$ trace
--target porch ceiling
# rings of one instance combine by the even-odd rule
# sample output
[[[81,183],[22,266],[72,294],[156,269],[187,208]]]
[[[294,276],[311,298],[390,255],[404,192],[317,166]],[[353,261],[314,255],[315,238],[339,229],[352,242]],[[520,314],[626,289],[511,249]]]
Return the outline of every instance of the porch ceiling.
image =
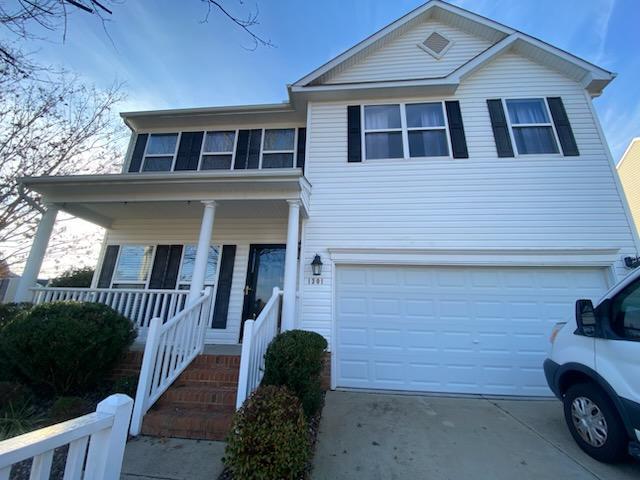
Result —
[[[240,172],[236,171],[207,173],[203,172],[148,174],[127,174],[22,178],[21,182],[25,187],[42,195],[44,202],[57,205],[60,209],[78,217],[107,228],[116,220],[136,218],[194,218],[202,216],[202,200],[215,200],[219,206],[216,211],[216,217],[286,217],[288,209],[287,200],[301,200],[302,212],[306,216],[311,187],[300,169],[274,170],[270,171]]]

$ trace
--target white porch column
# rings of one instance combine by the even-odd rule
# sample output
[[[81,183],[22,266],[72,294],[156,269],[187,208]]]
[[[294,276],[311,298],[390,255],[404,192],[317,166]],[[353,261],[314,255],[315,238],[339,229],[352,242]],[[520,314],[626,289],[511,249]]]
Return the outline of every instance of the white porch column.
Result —
[[[216,202],[212,201],[203,201],[204,209],[197,247],[193,273],[187,303],[190,304],[199,298],[204,287],[208,257],[209,248],[210,246],[214,221]]]
[[[43,260],[50,238],[59,209],[53,205],[47,205],[42,217],[39,223],[26,264],[17,288],[14,300],[16,302],[28,302],[32,300],[32,294],[30,290],[35,284],[42,265]]]
[[[296,286],[299,228],[300,201],[296,200],[288,201],[289,205],[288,225],[285,260],[284,285],[282,315],[282,331],[290,330],[295,327],[296,303]]]

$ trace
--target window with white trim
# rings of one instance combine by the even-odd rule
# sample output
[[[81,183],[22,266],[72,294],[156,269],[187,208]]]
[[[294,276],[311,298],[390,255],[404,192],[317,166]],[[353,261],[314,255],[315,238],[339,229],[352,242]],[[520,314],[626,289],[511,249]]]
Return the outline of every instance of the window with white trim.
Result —
[[[121,245],[118,258],[113,276],[112,285],[113,288],[138,288],[143,289],[146,287],[153,262],[154,256],[154,246],[150,245]]]
[[[227,170],[231,169],[235,145],[236,131],[214,131],[206,132],[203,143],[200,167],[200,170]]]
[[[409,151],[410,157],[418,157],[449,156],[447,132],[442,102],[434,102],[432,103],[424,103],[408,104],[405,106],[406,112],[406,122],[408,134]]]
[[[184,245],[183,254],[178,281],[178,289],[188,289],[191,282],[194,268],[197,246],[195,245]],[[209,248],[206,271],[205,278],[205,286],[212,286],[216,283],[216,279],[218,272],[218,265],[220,248],[217,246],[210,246]]]
[[[262,156],[262,168],[289,168],[294,166],[295,145],[296,129],[291,128],[289,129],[264,129]]]
[[[363,136],[363,145],[365,153],[365,159],[391,159],[450,156],[449,138],[443,102],[425,102],[418,103],[379,105],[364,105],[363,110],[364,121]]]
[[[530,98],[526,99],[509,99],[505,100],[509,121],[514,142],[520,155],[535,154],[558,154],[559,150],[553,125],[546,100],[542,98]]]
[[[389,105],[368,105],[364,106],[364,139],[366,159],[398,159],[404,157],[403,134],[400,106],[399,104],[393,104]]]
[[[178,142],[178,133],[169,133],[167,134],[150,134],[147,141],[142,167],[142,172],[172,171],[174,160],[176,154]]]

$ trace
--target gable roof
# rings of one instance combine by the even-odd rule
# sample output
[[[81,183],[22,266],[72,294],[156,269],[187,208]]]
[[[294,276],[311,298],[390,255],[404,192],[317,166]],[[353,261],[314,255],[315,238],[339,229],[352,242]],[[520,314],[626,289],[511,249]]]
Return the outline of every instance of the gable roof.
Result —
[[[431,18],[435,18],[451,24],[488,40],[493,44],[489,49],[472,59],[445,77],[417,79],[406,79],[411,82],[426,81],[425,86],[435,83],[457,84],[465,76],[488,62],[498,54],[510,48],[561,71],[582,84],[593,95],[599,95],[603,88],[616,76],[610,72],[547,43],[494,21],[440,0],[430,0],[424,4],[403,16],[300,79],[289,87],[292,92],[314,91],[322,87],[326,89],[354,88],[354,83],[323,85],[323,80],[327,79],[330,75],[350,67],[417,24]],[[382,84],[386,82],[375,82]]]

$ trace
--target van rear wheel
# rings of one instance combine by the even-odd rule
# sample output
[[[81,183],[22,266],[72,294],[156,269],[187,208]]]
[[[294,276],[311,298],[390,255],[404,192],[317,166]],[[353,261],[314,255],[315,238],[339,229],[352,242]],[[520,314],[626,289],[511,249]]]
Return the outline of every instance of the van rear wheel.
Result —
[[[565,421],[574,439],[581,449],[594,458],[602,462],[613,463],[621,460],[625,456],[628,439],[623,424],[611,400],[600,388],[593,384],[586,383],[572,385],[567,391],[563,400]]]

